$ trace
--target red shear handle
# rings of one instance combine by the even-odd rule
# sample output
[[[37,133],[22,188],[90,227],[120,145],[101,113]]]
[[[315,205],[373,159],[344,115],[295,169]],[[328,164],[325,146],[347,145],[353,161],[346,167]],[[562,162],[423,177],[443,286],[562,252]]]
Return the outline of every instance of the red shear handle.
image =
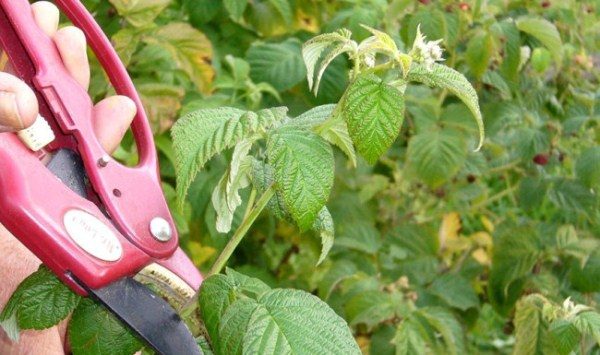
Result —
[[[95,289],[106,285],[124,276],[129,276],[150,262],[151,258],[127,241],[112,225],[95,204],[78,196],[49,171],[12,133],[0,133],[0,200],[2,223],[29,249],[33,252],[64,281],[81,294],[86,294],[78,283],[69,277],[71,273],[88,286]],[[104,225],[108,232],[95,234],[86,232],[70,236],[66,228],[65,219],[72,211],[90,216]],[[112,254],[104,259],[92,256],[96,250],[90,249],[84,251],[82,245]],[[74,237],[88,238],[85,243],[77,243]],[[85,230],[85,223],[80,229]]]
[[[60,139],[56,145],[72,146],[73,138],[83,161],[92,186],[100,198],[114,224],[128,239],[145,252],[154,257],[165,258],[176,250],[178,243],[175,226],[161,190],[152,135],[139,98],[126,71],[108,40],[80,2],[73,0],[60,0],[56,1],[69,18],[84,31],[91,46],[103,65],[117,91],[132,98],[136,103],[138,112],[133,124],[133,130],[140,156],[140,164],[133,168],[124,166],[109,158],[95,135],[92,124],[92,112],[93,104],[87,92],[69,75],[51,38],[44,34],[35,23],[31,8],[27,0],[0,0],[0,41],[19,76],[37,90],[43,113],[50,121]],[[150,230],[150,222],[157,217],[167,221],[173,237],[165,242],[154,238]],[[0,178],[13,178],[10,170],[0,168]]]

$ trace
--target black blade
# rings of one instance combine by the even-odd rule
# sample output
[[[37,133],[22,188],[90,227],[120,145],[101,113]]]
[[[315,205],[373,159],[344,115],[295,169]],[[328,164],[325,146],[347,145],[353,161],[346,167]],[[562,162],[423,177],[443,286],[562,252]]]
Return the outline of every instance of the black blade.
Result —
[[[140,337],[146,341],[151,348],[161,355],[199,355],[203,354],[189,330],[181,318],[168,303],[158,296],[145,286],[131,278],[127,277],[119,280],[103,288],[95,290],[87,289],[88,293],[101,303],[134,331]]]
[[[86,182],[87,178],[83,163],[78,154],[68,149],[58,149],[53,155],[50,161],[47,165],[47,168],[65,184],[69,188],[80,196],[86,197]]]

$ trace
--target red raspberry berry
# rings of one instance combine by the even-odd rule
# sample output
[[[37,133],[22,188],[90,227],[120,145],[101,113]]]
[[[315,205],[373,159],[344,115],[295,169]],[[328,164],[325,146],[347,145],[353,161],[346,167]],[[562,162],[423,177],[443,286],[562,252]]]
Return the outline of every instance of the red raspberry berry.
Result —
[[[462,1],[459,5],[460,10],[465,11],[469,11],[470,9],[470,5],[467,3],[463,2]]]
[[[549,1],[543,1],[541,4],[541,5],[543,8],[547,8],[551,6],[551,2]]]
[[[547,164],[548,164],[549,158],[550,157],[546,154],[538,154],[534,156],[533,161],[535,164],[543,166]]]

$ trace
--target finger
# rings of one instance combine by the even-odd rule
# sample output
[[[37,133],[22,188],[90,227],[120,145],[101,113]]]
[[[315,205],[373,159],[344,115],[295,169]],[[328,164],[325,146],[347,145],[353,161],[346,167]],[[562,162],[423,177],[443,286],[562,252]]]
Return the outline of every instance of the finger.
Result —
[[[47,1],[40,1],[31,5],[35,21],[42,31],[50,37],[54,37],[57,31],[59,22],[59,11],[57,7],[53,4]]]
[[[90,80],[90,68],[87,55],[87,47],[84,33],[79,29],[73,26],[68,26],[58,30],[53,37],[66,68],[72,76],[83,88],[87,90]]]
[[[20,130],[29,127],[35,120],[38,114],[38,104],[34,93],[26,84],[17,78],[7,73],[0,72],[0,132]]]
[[[96,136],[99,140],[105,150],[110,153],[116,149],[135,116],[137,110],[133,101],[127,97],[123,96],[112,96],[100,101],[94,108],[94,128]]]

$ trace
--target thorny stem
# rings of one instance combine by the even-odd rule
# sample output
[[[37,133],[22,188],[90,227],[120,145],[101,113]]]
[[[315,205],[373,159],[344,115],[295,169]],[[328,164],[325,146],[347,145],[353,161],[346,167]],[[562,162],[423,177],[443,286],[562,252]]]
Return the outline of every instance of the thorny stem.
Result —
[[[258,200],[254,206],[252,206],[257,192],[253,189],[249,200],[247,209],[242,222],[226,245],[209,271],[205,276],[207,278],[221,271],[237,247],[259,215],[273,196],[275,192],[275,187],[271,184]],[[185,318],[193,313],[197,309],[198,301],[198,292],[182,307],[181,316]]]

